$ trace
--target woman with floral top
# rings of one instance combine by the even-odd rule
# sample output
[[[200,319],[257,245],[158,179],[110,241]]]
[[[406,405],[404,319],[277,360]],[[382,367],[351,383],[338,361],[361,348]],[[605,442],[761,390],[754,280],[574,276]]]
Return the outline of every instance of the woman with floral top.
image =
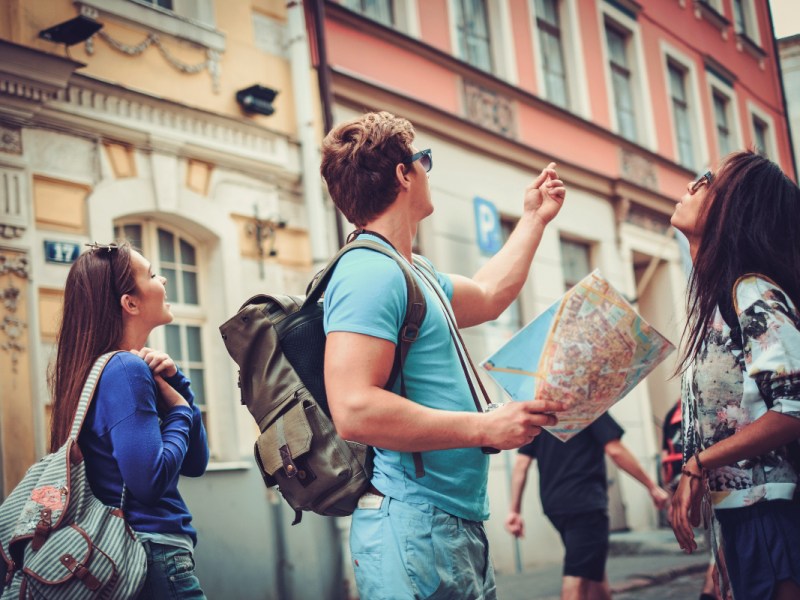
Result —
[[[796,496],[800,466],[797,441],[800,436],[800,191],[770,160],[750,151],[730,154],[716,174],[709,172],[689,185],[670,222],[688,237],[694,266],[689,289],[689,320],[686,327],[683,363],[683,415],[685,439],[683,475],[673,498],[673,529],[682,549],[689,553],[697,548],[692,527],[699,525],[702,499],[709,501],[719,524],[730,583],[736,599],[800,599],[800,504]]]

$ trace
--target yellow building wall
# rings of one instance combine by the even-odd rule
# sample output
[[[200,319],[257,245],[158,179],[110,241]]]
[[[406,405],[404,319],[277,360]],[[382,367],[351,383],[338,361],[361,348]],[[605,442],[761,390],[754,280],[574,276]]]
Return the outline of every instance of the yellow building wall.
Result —
[[[183,74],[168,63],[156,46],[151,46],[138,56],[129,56],[113,48],[97,35],[94,39],[94,53],[89,55],[83,42],[69,48],[70,58],[87,64],[80,73],[200,109],[246,120],[252,120],[281,134],[294,136],[296,131],[290,65],[286,59],[265,53],[254,45],[253,10],[283,21],[287,18],[284,3],[271,0],[215,0],[216,28],[225,34],[225,49],[220,58],[220,90],[214,93],[210,72],[206,68],[195,74]],[[0,38],[60,56],[66,55],[63,46],[39,39],[39,31],[75,17],[79,12],[71,0],[3,0],[0,4]],[[280,91],[273,104],[277,110],[272,116],[248,115],[241,110],[235,99],[236,91],[258,83]],[[103,31],[119,42],[134,46],[145,40],[150,32],[146,27],[117,21],[111,16],[102,15],[97,19],[104,24]],[[167,50],[179,61],[193,65],[204,62],[207,58],[205,49],[159,32],[159,37]]]
[[[15,300],[0,303],[0,321],[4,326],[0,334],[0,391],[0,445],[0,456],[3,462],[3,488],[7,494],[13,489],[36,459],[34,444],[34,424],[31,380],[30,347],[29,322],[27,305],[31,287],[26,275],[9,267],[28,259],[24,253],[0,249],[0,288],[4,296]]]

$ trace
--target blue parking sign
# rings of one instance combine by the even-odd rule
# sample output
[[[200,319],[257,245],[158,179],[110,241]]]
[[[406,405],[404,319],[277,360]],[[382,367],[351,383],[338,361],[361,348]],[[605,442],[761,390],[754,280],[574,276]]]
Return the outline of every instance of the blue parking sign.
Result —
[[[492,202],[475,196],[474,201],[474,209],[477,239],[479,248],[482,254],[493,256],[502,246],[502,237],[500,216],[495,206]]]

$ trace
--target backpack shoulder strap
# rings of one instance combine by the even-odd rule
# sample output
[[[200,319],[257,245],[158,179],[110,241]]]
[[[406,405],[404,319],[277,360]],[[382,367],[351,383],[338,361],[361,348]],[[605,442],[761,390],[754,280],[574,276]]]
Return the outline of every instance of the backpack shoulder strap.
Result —
[[[96,360],[90,371],[82,390],[72,425],[69,437],[77,441],[80,432],[86,415],[95,391],[96,385],[99,380],[101,374],[111,357],[121,351],[114,351],[102,355]]]
[[[318,301],[327,286],[334,269],[340,258],[349,251],[358,248],[364,248],[378,252],[392,259],[400,268],[406,281],[407,301],[405,317],[398,338],[398,349],[400,356],[400,363],[404,362],[410,346],[417,338],[426,313],[426,302],[423,292],[407,262],[395,252],[378,243],[371,240],[355,240],[341,248],[322,271],[315,278],[308,292],[304,306]],[[393,374],[389,380],[392,384],[397,375],[393,367]]]

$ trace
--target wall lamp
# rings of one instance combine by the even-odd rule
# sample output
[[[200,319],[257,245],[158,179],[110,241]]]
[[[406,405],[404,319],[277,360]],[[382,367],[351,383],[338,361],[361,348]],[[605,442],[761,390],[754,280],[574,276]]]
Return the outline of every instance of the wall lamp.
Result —
[[[271,88],[260,85],[253,85],[249,87],[241,90],[236,93],[236,99],[238,103],[245,112],[270,116],[276,111],[272,103],[279,92]]]
[[[67,47],[87,40],[103,27],[102,23],[83,15],[79,16],[46,29],[40,31],[37,37],[56,43],[63,43]]]

